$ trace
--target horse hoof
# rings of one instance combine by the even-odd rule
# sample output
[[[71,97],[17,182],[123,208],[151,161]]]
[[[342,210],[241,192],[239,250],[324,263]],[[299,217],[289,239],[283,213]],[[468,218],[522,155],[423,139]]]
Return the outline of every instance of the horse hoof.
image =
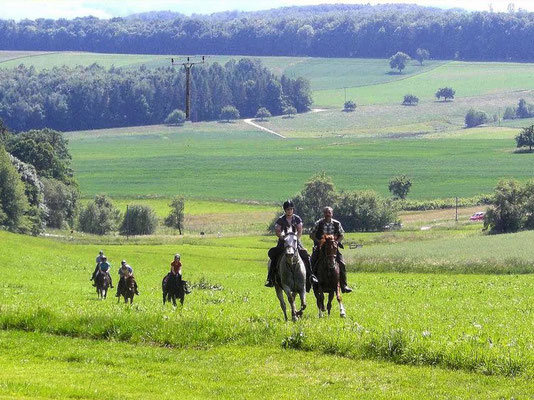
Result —
[[[346,314],[344,313],[340,313],[340,317],[343,318],[347,317],[346,316]]]

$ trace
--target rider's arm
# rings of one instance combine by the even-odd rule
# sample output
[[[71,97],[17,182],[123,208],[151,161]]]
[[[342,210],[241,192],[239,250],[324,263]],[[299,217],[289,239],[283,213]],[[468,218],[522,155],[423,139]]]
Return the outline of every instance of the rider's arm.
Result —
[[[275,233],[278,238],[280,238],[282,233],[282,230],[280,225],[279,224],[275,224]]]
[[[297,226],[297,235],[298,239],[301,239],[302,233],[303,228],[302,223],[299,223]]]
[[[316,245],[319,242],[316,237],[316,233],[318,228],[318,224],[316,223],[314,227],[312,229],[309,236],[313,241]]]
[[[341,242],[343,241],[344,237],[344,232],[343,228],[340,223],[339,226],[339,232],[336,238],[336,241]]]

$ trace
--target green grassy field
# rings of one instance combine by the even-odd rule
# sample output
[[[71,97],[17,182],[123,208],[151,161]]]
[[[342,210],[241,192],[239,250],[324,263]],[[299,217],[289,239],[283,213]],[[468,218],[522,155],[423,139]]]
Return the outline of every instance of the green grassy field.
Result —
[[[277,349],[246,346],[229,346],[206,349],[171,349],[146,345],[138,346],[110,341],[97,341],[22,332],[0,332],[0,357],[3,367],[0,373],[0,398],[9,398],[148,399],[175,399],[178,393],[187,399],[226,398],[248,398],[287,399],[298,397],[322,397],[372,399],[388,399],[427,398],[438,399],[463,398],[524,398],[534,389],[529,380],[494,376],[486,376],[431,367],[414,367],[394,365],[385,362],[365,360],[352,360],[340,357]]]
[[[236,396],[236,390],[250,382],[242,397],[255,397],[272,382],[271,373],[280,383],[272,395],[287,398],[294,394],[281,381],[305,375],[309,378],[295,382],[295,392],[349,398],[362,391],[369,398],[463,398],[515,396],[531,393],[530,377],[534,374],[534,357],[530,349],[533,338],[532,290],[534,283],[532,275],[493,275],[489,269],[478,274],[406,273],[353,273],[348,277],[356,292],[343,296],[348,314],[346,320],[338,317],[336,304],[331,318],[318,319],[312,295],[303,319],[296,323],[284,323],[273,289],[263,288],[266,251],[273,243],[273,238],[260,236],[203,239],[186,238],[171,244],[124,244],[104,246],[116,274],[117,261],[125,257],[135,270],[141,293],[132,307],[115,303],[113,297],[99,302],[88,281],[93,266],[91,262],[103,243],[77,244],[0,232],[3,249],[0,258],[2,277],[0,299],[0,359],[4,367],[0,373],[0,394],[10,397],[36,396],[51,397],[53,387],[58,397],[78,397],[85,389],[87,398],[113,398],[114,393],[131,393],[132,398],[141,398],[150,388],[151,396],[170,396],[170,388],[190,391],[192,398],[218,394],[224,398]],[[185,277],[195,287],[182,310],[161,306],[160,282],[175,251],[182,253]],[[507,260],[509,252],[533,241],[531,233],[511,237],[492,252],[492,260]],[[494,248],[494,238],[467,234],[467,238],[480,247]],[[435,259],[463,266],[467,259],[436,251]],[[95,376],[110,377],[104,388],[95,384]],[[120,376],[121,369],[131,374],[131,388]],[[170,377],[182,376],[170,386],[163,383]],[[529,259],[528,252],[522,251],[517,257]],[[40,369],[34,378],[25,371]],[[368,247],[380,253],[380,243]],[[455,248],[453,236],[445,247]],[[460,250],[467,255],[467,244]]]
[[[402,172],[413,178],[414,184],[409,196],[414,199],[464,197],[490,192],[501,177],[513,177],[523,180],[531,178],[534,159],[528,154],[513,154],[515,130],[498,128],[484,128],[465,130],[433,138],[369,139],[353,137],[281,140],[242,124],[198,123],[176,128],[152,126],[143,128],[96,131],[69,134],[74,167],[84,197],[104,192],[116,197],[156,196],[169,197],[181,195],[191,198],[219,200],[254,200],[262,202],[278,202],[299,192],[312,175],[324,171],[332,177],[338,188],[346,190],[373,189],[387,195],[387,185],[390,178]]]
[[[523,96],[522,92],[534,89],[533,64],[501,63],[475,63],[451,62],[433,69],[427,72],[393,82],[356,88],[347,89],[347,98],[353,99],[357,104],[388,104],[401,102],[405,94],[414,94],[424,101],[435,100],[434,95],[438,88],[448,86],[456,89],[456,98],[478,96],[491,96],[496,93],[517,91],[519,96]],[[344,90],[330,88],[314,92],[315,105],[325,107],[340,107],[344,100]]]

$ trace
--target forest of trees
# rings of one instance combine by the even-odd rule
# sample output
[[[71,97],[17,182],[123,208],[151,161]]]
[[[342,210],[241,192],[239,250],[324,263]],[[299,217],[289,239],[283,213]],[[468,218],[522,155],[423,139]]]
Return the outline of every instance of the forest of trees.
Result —
[[[50,128],[64,131],[153,124],[163,123],[171,111],[178,108],[185,109],[185,74],[181,68],[170,68],[148,69],[143,66],[137,69],[105,69],[97,65],[86,67],[63,67],[40,71],[22,66],[12,69],[0,69],[0,117],[10,129],[17,132],[31,129]],[[192,105],[191,120],[196,121],[218,119],[222,108],[229,105],[236,107],[242,117],[254,117],[259,107],[265,107],[274,115],[281,115],[286,107],[293,106],[299,112],[307,111],[311,103],[311,92],[309,82],[303,78],[293,79],[276,77],[257,60],[242,59],[238,61],[230,61],[222,67],[218,62],[205,66],[195,66],[192,71]]]
[[[252,13],[233,12],[188,16],[166,12],[147,13],[126,18],[100,19],[93,17],[54,20],[46,19],[14,21],[0,19],[0,50],[59,50],[123,53],[265,55],[340,57],[375,57],[384,58],[401,51],[415,57],[418,48],[427,49],[435,59],[534,61],[534,48],[531,44],[534,33],[534,13],[510,9],[509,13],[471,12],[456,9],[447,10],[409,5],[321,5],[323,6],[291,7]]]

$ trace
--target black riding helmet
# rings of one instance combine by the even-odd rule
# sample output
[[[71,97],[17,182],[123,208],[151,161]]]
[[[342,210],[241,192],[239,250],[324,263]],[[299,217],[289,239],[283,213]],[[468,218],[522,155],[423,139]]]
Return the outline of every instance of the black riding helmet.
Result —
[[[283,209],[286,210],[289,208],[294,208],[294,205],[292,201],[288,199],[289,200],[286,200],[283,204]]]

